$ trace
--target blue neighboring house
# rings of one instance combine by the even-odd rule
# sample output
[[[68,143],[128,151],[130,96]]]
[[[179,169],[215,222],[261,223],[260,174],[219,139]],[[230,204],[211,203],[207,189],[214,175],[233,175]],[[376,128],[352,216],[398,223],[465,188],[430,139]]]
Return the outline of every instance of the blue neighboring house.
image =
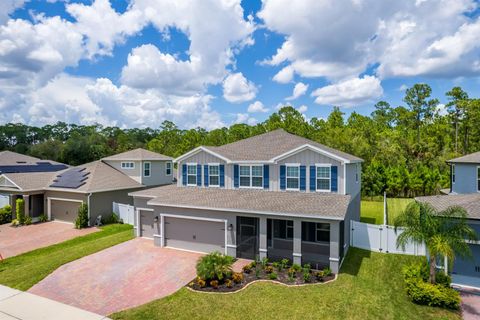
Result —
[[[429,203],[438,210],[442,210],[455,205],[463,207],[468,212],[469,223],[480,238],[480,152],[470,154],[447,161],[450,166],[450,180],[451,182],[449,190],[443,190],[444,195],[424,197],[417,197],[418,201]],[[451,270],[452,282],[457,285],[480,288],[480,242],[469,244],[473,255],[472,259],[465,259],[457,257]]]

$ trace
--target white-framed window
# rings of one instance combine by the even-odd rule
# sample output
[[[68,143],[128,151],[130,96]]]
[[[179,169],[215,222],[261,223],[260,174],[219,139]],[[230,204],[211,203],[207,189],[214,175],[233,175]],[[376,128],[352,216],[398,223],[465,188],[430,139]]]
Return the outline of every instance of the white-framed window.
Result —
[[[143,176],[146,177],[150,177],[151,175],[151,162],[144,162],[143,167]]]
[[[187,185],[190,186],[196,186],[197,184],[197,165],[195,164],[187,164]]]
[[[477,168],[477,191],[479,191],[480,193],[480,166],[478,167]]]
[[[317,165],[316,168],[316,190],[322,192],[330,192],[331,190],[331,166],[329,165]]]
[[[209,186],[214,187],[218,187],[219,185],[220,180],[219,175],[219,165],[215,164],[210,164],[209,167],[208,173],[209,175]]]
[[[124,169],[134,169],[135,167],[135,163],[133,162],[121,162],[121,168]]]
[[[172,173],[172,162],[166,162],[166,175],[171,175]]]
[[[455,164],[452,164],[452,175],[451,180],[452,178],[452,183],[455,183]]]
[[[299,190],[300,184],[300,166],[295,164],[296,165],[288,165],[287,163],[286,168],[286,190]]]
[[[247,188],[263,188],[263,165],[239,165],[239,182],[240,187]]]

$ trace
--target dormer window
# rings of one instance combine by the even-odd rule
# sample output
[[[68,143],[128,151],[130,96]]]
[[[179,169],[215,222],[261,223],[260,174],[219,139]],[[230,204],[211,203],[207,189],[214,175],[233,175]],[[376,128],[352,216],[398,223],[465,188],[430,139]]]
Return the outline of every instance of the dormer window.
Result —
[[[190,186],[196,186],[197,184],[197,165],[195,164],[191,164],[187,165],[187,185]]]
[[[122,162],[121,164],[121,168],[124,169],[134,169],[135,167],[135,166],[134,162]]]

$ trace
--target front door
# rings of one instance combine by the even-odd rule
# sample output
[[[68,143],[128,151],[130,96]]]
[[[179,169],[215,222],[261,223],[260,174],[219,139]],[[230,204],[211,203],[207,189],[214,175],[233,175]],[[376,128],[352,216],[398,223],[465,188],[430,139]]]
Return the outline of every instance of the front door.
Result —
[[[250,259],[255,260],[258,254],[258,228],[259,222],[258,218],[246,217],[237,217],[237,257],[240,258]]]

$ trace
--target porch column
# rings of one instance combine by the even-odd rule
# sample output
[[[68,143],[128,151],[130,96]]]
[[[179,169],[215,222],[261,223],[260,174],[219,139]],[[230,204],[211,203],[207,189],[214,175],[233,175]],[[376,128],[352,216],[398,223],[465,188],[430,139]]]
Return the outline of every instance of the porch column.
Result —
[[[30,202],[30,197],[29,195],[25,195],[23,196],[24,202],[24,211],[25,217],[31,216],[30,215],[30,210],[29,212]]]
[[[139,237],[141,236],[140,218],[140,211],[139,209],[135,209],[135,214],[136,230],[136,236]]]
[[[267,218],[265,217],[260,217],[259,220],[259,258],[262,259],[267,257]]]
[[[337,222],[331,222],[330,225],[330,256],[329,258],[331,271],[338,274],[340,263],[339,251],[340,229],[340,224],[337,220]]]
[[[302,222],[300,219],[296,218],[293,220],[294,226],[293,224],[294,229],[293,246],[293,263],[302,265],[302,251],[301,247],[302,237]]]

